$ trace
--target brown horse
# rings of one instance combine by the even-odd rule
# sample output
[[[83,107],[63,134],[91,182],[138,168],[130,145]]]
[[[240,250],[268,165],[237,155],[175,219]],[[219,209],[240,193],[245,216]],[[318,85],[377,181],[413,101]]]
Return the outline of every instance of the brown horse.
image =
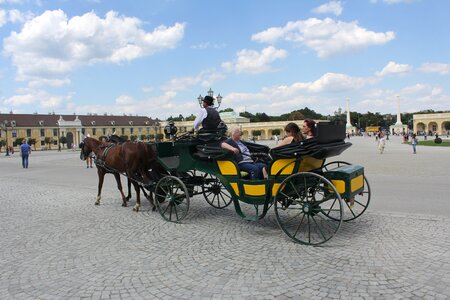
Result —
[[[147,184],[161,176],[154,171],[150,172],[150,169],[155,170],[159,169],[154,167],[156,155],[154,148],[150,144],[127,142],[117,145],[111,145],[105,146],[99,141],[95,139],[87,137],[84,141],[82,149],[82,153],[81,157],[88,155],[91,151],[94,152],[97,158],[97,167],[99,179],[97,201],[94,203],[99,206],[101,197],[101,191],[105,173],[111,173],[115,176],[118,188],[120,190],[123,202],[121,206],[127,206],[127,199],[123,193],[120,178],[120,173],[125,174],[132,183],[136,192],[136,204],[133,210],[138,211],[140,208],[140,183]],[[153,210],[155,209],[152,196],[148,197]]]

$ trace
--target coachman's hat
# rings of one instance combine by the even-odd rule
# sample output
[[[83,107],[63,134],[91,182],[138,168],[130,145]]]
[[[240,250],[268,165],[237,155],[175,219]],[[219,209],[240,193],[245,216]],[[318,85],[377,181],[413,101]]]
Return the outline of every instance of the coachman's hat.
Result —
[[[209,96],[205,96],[202,101],[206,102],[208,105],[209,106],[211,106],[213,104],[214,100],[214,98],[208,95]]]

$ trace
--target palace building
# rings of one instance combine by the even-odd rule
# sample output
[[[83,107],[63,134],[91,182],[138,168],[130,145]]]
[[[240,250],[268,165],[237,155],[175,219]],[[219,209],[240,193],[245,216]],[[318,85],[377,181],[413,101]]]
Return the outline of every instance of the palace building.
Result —
[[[121,116],[107,115],[65,115],[47,114],[0,114],[0,141],[4,141],[8,146],[19,147],[16,143],[19,139],[36,140],[35,148],[38,150],[45,150],[58,149],[58,139],[65,136],[66,147],[70,148],[74,145],[78,145],[86,135],[96,138],[114,133],[120,136],[125,134],[129,138],[134,135],[139,139],[146,139],[157,134],[161,131],[159,120],[155,120],[144,116],[129,116],[125,115]]]
[[[435,113],[431,114],[413,114],[413,129],[414,133],[421,134],[425,133],[428,134],[432,134],[445,135],[449,133],[450,127],[450,113]]]

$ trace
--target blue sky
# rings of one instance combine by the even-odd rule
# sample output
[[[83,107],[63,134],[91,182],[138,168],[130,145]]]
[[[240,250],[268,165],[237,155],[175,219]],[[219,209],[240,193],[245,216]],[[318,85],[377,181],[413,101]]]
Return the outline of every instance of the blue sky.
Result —
[[[426,110],[450,110],[450,0],[344,0],[340,1],[256,0],[235,1],[187,0],[127,0],[0,0],[0,112],[76,114],[97,113],[142,115],[161,118],[172,116],[196,114],[199,108],[196,98],[211,89],[223,96],[222,108],[232,107],[235,111],[264,112],[270,115],[280,115],[306,106],[322,114],[331,114],[340,107],[344,109],[348,98],[351,111],[365,112],[396,113],[398,98],[403,112]]]

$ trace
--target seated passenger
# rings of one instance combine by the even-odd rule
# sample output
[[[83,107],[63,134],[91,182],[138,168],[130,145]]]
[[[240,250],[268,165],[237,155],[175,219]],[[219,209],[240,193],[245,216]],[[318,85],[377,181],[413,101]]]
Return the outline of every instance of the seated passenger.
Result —
[[[300,129],[298,125],[294,123],[288,123],[285,128],[286,136],[279,144],[274,146],[273,148],[275,148],[304,140],[304,138],[300,132]]]
[[[310,119],[305,119],[303,125],[302,129],[302,133],[305,139],[309,139],[315,137],[316,135],[316,123],[314,120]]]
[[[241,133],[239,127],[234,127],[231,131],[231,138],[228,139],[221,143],[221,147],[228,150],[232,151],[234,154],[234,158],[238,165],[241,171],[247,171],[250,175],[250,179],[253,180],[267,178],[266,164],[261,162],[256,162],[252,159],[251,154],[247,146],[241,142]]]

